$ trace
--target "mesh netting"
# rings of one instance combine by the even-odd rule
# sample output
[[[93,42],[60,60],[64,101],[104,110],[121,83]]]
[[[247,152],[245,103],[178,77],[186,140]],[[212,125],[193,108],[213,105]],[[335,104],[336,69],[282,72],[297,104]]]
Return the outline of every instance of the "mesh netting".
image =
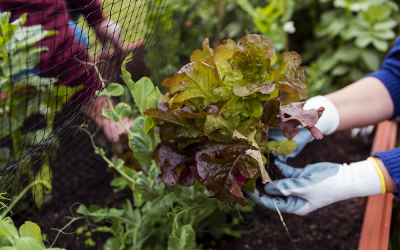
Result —
[[[70,215],[69,209],[72,204],[82,201],[86,204],[113,205],[115,197],[111,199],[112,189],[109,184],[113,176],[102,159],[95,154],[88,135],[84,133],[76,133],[76,127],[90,119],[89,128],[93,133],[97,131],[95,140],[106,148],[122,147],[119,142],[118,126],[113,123],[105,124],[101,117],[101,109],[108,105],[104,100],[98,97],[98,92],[104,88],[92,64],[96,62],[101,76],[109,82],[124,82],[120,79],[121,63],[129,53],[133,52],[133,60],[127,65],[127,69],[131,74],[134,81],[144,76],[151,76],[144,58],[173,31],[195,7],[195,1],[178,0],[3,0],[0,3],[1,14],[0,35],[0,70],[0,183],[1,193],[11,200],[19,194],[28,184],[38,180],[44,180],[51,183],[51,188],[38,184],[22,198],[14,209],[13,219],[18,226],[26,220],[31,220],[39,224],[51,241],[56,233],[49,228],[60,228],[67,223],[65,217]],[[169,10],[178,6],[182,7],[181,16],[169,22],[164,21],[170,17]],[[60,247],[80,247],[61,243]],[[158,64],[164,59],[158,58]],[[119,196],[129,195],[123,193]]]

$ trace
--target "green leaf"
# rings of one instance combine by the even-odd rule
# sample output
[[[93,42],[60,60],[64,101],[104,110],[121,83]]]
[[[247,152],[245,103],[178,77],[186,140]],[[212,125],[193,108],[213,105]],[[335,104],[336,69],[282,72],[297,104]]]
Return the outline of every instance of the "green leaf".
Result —
[[[355,44],[360,48],[364,48],[369,45],[372,41],[372,39],[368,36],[358,36],[355,41]]]
[[[341,65],[336,66],[333,70],[331,74],[335,76],[340,76],[345,74],[346,73],[350,70],[350,67],[348,65],[344,64],[339,64]]]
[[[0,63],[0,67],[5,77],[9,77],[10,76],[21,72],[24,70],[28,70],[33,68],[39,63],[40,59],[40,54],[42,51],[46,51],[49,49],[45,47],[32,47],[19,51],[20,52],[14,54],[9,60],[5,61],[4,60]]]
[[[214,53],[214,51],[213,49],[209,47],[209,39],[207,38],[206,37],[202,44],[203,50],[196,49],[191,55],[190,57],[190,61],[193,62],[198,61],[205,62],[209,60],[210,60]]]
[[[361,50],[358,48],[352,43],[349,43],[341,47],[336,51],[334,55],[335,59],[336,59],[343,62],[353,62],[359,58]]]
[[[42,238],[41,231],[40,227],[36,224],[32,222],[28,221],[27,221],[20,227],[19,232],[20,236],[23,237],[29,237],[37,240],[38,242],[42,242]]]
[[[232,118],[231,118],[227,120],[225,119],[221,116],[217,114],[213,114],[215,115],[210,115],[206,117],[206,122],[204,126],[204,135],[208,136],[211,139],[213,139],[220,142],[224,141],[228,142],[232,140],[233,130]]]
[[[209,104],[217,102],[220,100],[220,96],[215,93],[214,89],[219,86],[221,82],[219,80],[216,75],[216,70],[211,66],[202,62],[194,62],[184,66],[185,71],[180,70],[171,78],[165,79],[161,86],[169,86],[169,95],[175,97],[171,100],[173,104],[179,104],[185,102],[185,101],[198,102],[200,106],[207,107]]]
[[[14,118],[10,117],[0,117],[0,139],[10,135],[10,131],[12,133],[14,133],[20,129],[18,128],[22,125],[20,121],[18,121]]]
[[[124,93],[124,89],[123,86],[117,83],[112,83],[107,86],[107,93],[108,91],[109,95],[114,96],[120,96]]]
[[[169,237],[168,244],[168,250],[191,250],[195,249],[196,245],[196,235],[191,225],[185,225],[175,229],[174,229]]]
[[[119,119],[118,115],[111,111],[112,110],[104,109],[103,107],[102,111],[102,115],[107,118],[114,120],[116,122],[120,121],[119,120]]]
[[[295,140],[293,140],[289,141],[287,138],[286,140],[280,141],[269,141],[265,144],[262,145],[264,145],[270,150],[273,152],[278,154],[279,155],[283,154],[284,155],[288,155],[292,153],[297,147],[297,144]]]
[[[46,186],[41,183],[40,183],[36,185],[32,189],[32,196],[34,197],[35,203],[37,208],[41,208],[45,203],[49,201],[49,197],[45,195],[50,193],[51,192],[52,184],[52,178],[53,178],[51,169],[49,166],[47,161],[45,161],[40,170],[35,176],[34,180],[42,180],[46,182]]]
[[[151,158],[152,152],[154,148],[157,145],[152,145],[152,140],[151,136],[154,136],[152,135],[146,135],[145,130],[145,119],[142,117],[138,117],[134,122],[134,124],[132,128],[132,134],[128,135],[129,141],[129,147],[133,150],[135,158],[137,158],[140,162],[147,163],[151,163]]]
[[[257,35],[248,35],[239,40],[238,46],[241,50],[234,53],[234,55],[231,60],[231,64],[233,69],[241,71],[244,75],[244,79],[236,84],[234,88],[234,93],[239,96],[247,96],[259,91],[263,94],[268,94],[275,90],[275,82],[285,81],[289,83],[297,88],[304,89],[308,86],[308,81],[304,74],[304,70],[300,67],[301,61],[301,56],[295,52],[288,52],[282,53],[281,57],[282,59],[281,64],[277,70],[270,69],[270,59],[275,53],[274,47],[269,39],[263,36]]]
[[[16,242],[15,246],[16,250],[46,250],[46,248],[42,242],[41,241],[37,241],[37,239],[31,238],[19,238],[21,239],[17,239]]]
[[[127,117],[129,116],[131,112],[131,108],[128,104],[121,102],[117,104],[115,108],[115,112],[116,112],[118,116],[123,117]]]
[[[150,108],[149,105],[148,100],[152,99],[157,100],[157,97],[155,89],[153,84],[149,78],[145,77],[143,77],[135,84],[134,89],[132,92],[133,97],[136,104],[142,115],[145,111]]]
[[[387,51],[389,45],[387,41],[374,38],[373,40],[372,38],[372,42],[375,48],[380,51],[383,52]]]
[[[18,239],[19,237],[18,231],[12,223],[11,224],[5,220],[4,219],[0,221],[0,235],[10,236],[15,239]]]
[[[381,29],[383,30],[378,30],[374,31],[374,37],[378,39],[387,40],[392,39],[396,37],[396,35],[392,30],[388,29]]]
[[[374,50],[370,49],[365,49],[361,56],[362,61],[364,62],[371,71],[375,71],[379,70],[380,62],[380,57],[378,53]]]
[[[378,23],[374,25],[374,29],[377,30],[383,30],[392,29],[398,25],[397,21],[395,20],[386,20],[382,22],[378,22]]]
[[[118,250],[120,249],[120,245],[121,245],[117,238],[113,237],[112,238],[108,238],[106,242],[105,242],[103,246],[103,250]]]
[[[150,130],[156,126],[155,122],[155,118],[151,116],[147,116],[146,114],[145,118],[144,127],[146,136],[148,134]]]
[[[14,37],[18,42],[16,46],[16,49],[23,49],[34,44],[39,41],[45,38],[58,33],[58,32],[54,30],[48,31],[43,28],[42,25],[32,25],[34,26],[22,27],[14,32]]]

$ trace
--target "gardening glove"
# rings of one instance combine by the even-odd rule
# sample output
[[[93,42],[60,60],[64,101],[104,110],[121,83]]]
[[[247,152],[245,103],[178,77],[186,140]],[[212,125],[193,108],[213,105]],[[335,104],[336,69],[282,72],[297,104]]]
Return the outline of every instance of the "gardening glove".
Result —
[[[361,197],[380,194],[384,194],[386,190],[385,180],[382,172],[374,158],[371,157],[366,160],[349,164],[339,164],[326,162],[307,165],[305,168],[293,168],[278,160],[274,161],[282,171],[286,178],[274,181],[276,187],[269,183],[264,186],[264,190],[267,194],[282,197],[273,197],[274,201],[281,212],[293,213],[299,215],[305,215],[317,209],[333,203],[339,201],[355,197]],[[260,195],[256,189],[255,194],[252,198],[259,204],[264,206],[275,211],[275,206],[271,199],[268,195]]]

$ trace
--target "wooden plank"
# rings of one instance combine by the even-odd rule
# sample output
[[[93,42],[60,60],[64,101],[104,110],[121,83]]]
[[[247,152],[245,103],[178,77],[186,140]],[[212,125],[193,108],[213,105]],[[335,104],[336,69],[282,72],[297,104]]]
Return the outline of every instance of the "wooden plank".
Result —
[[[377,195],[368,197],[361,234],[358,250],[387,250],[388,248],[390,232],[390,225],[392,209],[393,195],[391,194],[387,194],[383,195]],[[373,146],[371,151],[371,155],[376,152],[386,151],[394,148],[395,146],[397,131],[397,123],[389,121],[385,121],[378,124],[377,130],[375,136]]]

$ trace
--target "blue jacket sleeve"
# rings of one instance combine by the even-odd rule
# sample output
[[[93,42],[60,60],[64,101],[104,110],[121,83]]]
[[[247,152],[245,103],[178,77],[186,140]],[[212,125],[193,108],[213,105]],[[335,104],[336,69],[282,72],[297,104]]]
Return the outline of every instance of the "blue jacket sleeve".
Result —
[[[376,72],[366,75],[367,76],[372,76],[377,78],[385,85],[388,90],[393,101],[394,107],[394,112],[393,117],[400,116],[400,37],[398,37],[391,51],[387,55],[383,62],[380,70]]]
[[[400,148],[395,148],[395,149],[383,152],[379,152],[372,155],[378,157],[382,160],[386,167],[389,173],[395,182],[396,184],[397,193],[399,193],[400,191]]]

